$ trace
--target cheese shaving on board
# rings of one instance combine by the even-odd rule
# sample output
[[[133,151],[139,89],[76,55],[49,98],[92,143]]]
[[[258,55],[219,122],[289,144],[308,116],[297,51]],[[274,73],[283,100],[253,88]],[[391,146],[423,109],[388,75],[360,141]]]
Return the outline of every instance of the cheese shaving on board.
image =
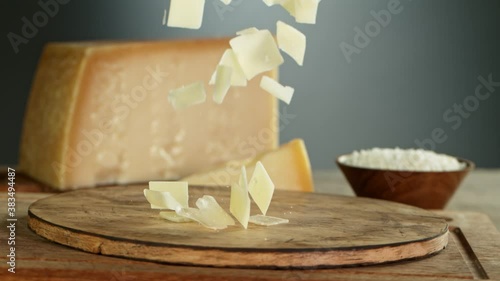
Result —
[[[277,21],[277,40],[279,48],[283,51],[289,55],[296,61],[298,65],[302,66],[303,65],[306,49],[307,42],[306,41],[306,37],[303,33],[291,26],[281,21]]]
[[[276,217],[260,215],[254,215],[249,218],[249,223],[265,226],[271,226],[276,225],[289,223],[289,220]]]

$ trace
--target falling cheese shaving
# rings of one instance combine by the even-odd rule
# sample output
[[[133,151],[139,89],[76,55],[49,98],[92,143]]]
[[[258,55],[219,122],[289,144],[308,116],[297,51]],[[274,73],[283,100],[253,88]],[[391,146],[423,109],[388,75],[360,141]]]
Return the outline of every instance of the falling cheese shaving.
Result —
[[[223,65],[231,68],[232,72],[231,79],[231,86],[243,86],[241,87],[247,86],[247,79],[239,63],[233,50],[228,48],[224,53],[218,65]],[[210,85],[214,85],[216,83],[217,69],[213,74],[211,79],[209,83]]]
[[[306,48],[306,36],[298,30],[291,26],[281,21],[277,21],[277,40],[279,48],[292,57],[296,61],[298,65],[302,66],[303,65]]]
[[[203,19],[205,0],[171,0],[168,19],[167,26],[171,27],[175,27],[193,29],[198,29],[201,27]]]
[[[276,68],[284,62],[284,60],[280,53],[273,36],[268,30],[261,30],[251,33],[243,34],[230,40],[230,44],[243,71],[248,81],[249,80],[262,73]]]
[[[213,96],[213,100],[218,104],[222,104],[223,101],[228,92],[231,85],[232,72],[232,68],[224,65],[219,65],[217,68],[216,73],[215,84],[215,88]]]
[[[184,109],[191,106],[202,103],[206,101],[206,93],[202,82],[195,82],[195,83],[170,91],[168,98],[170,102],[175,109]]]
[[[271,78],[267,76],[263,76],[261,80],[260,87],[277,98],[288,104],[290,104],[292,97],[293,99],[294,89],[288,86],[284,86],[279,83]]]

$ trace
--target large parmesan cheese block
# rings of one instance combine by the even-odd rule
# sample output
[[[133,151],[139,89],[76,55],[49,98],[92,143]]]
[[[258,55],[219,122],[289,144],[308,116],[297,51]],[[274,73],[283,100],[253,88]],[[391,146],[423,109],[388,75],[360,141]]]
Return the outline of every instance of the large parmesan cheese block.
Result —
[[[277,149],[265,152],[260,154],[255,157],[242,160],[233,160],[228,162],[214,170],[194,174],[182,179],[192,185],[221,186],[228,186],[239,181],[241,166],[245,166],[249,177],[252,176],[255,166],[258,161],[262,162],[276,188],[277,189],[303,191],[309,192],[314,190],[311,168],[307,151],[303,140],[299,139],[295,139]]]
[[[259,88],[259,79],[250,80],[247,87],[232,87],[221,105],[217,104],[210,97],[206,102],[180,110],[174,109],[168,100],[168,92],[201,80],[210,96],[214,89],[208,82],[222,55],[229,46],[229,39],[213,39],[211,40],[107,43],[54,43],[47,45],[40,59],[25,116],[20,155],[20,169],[34,178],[62,190],[104,184],[122,184],[155,180],[177,179],[196,172],[216,167],[230,160],[249,157],[241,146],[258,140],[259,144],[253,147],[254,153],[276,148],[278,143],[277,100]],[[264,74],[277,77],[276,70]]]

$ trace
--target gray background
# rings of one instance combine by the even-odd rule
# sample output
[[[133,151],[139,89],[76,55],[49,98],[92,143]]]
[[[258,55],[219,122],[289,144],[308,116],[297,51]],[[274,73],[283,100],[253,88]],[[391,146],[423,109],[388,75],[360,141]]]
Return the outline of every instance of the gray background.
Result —
[[[377,146],[392,147],[416,147],[415,140],[429,138],[433,129],[442,128],[448,137],[446,141],[436,146],[434,150],[471,159],[481,167],[500,167],[500,132],[498,122],[500,118],[500,87],[453,131],[452,124],[443,120],[443,114],[456,103],[461,104],[467,96],[473,95],[480,75],[486,77],[491,73],[494,81],[500,81],[500,1],[441,0],[401,0],[402,12],[393,16],[388,26],[383,28],[360,53],[352,56],[352,63],[347,62],[339,46],[343,42],[353,44],[356,27],[364,28],[373,18],[369,11],[387,9],[388,0],[322,0],[317,25],[296,24],[290,16],[279,7],[268,8],[259,0],[235,0],[229,11],[218,11],[213,4],[220,0],[207,0],[203,27],[199,30],[172,29],[161,25],[163,9],[168,7],[169,0],[73,0],[61,6],[59,13],[49,20],[27,44],[21,44],[16,55],[7,38],[8,32],[21,33],[22,17],[32,18],[33,14],[41,9],[37,1],[3,0],[1,4],[2,16],[2,86],[0,118],[0,164],[16,164],[23,114],[36,64],[44,44],[49,41],[93,40],[102,39],[152,39],[232,36],[238,30],[253,26],[275,30],[275,21],[280,19],[292,24],[308,35],[308,48],[304,67],[298,67],[288,56],[281,70],[281,82],[296,87],[296,93],[291,105],[286,107],[287,113],[297,115],[281,133],[282,143],[298,136],[305,139],[314,168],[334,167],[333,159],[338,155],[357,149]]]

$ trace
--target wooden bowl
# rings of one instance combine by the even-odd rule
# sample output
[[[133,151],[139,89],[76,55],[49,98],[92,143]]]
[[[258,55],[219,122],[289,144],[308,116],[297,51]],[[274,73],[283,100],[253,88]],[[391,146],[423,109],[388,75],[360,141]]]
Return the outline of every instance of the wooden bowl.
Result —
[[[455,192],[466,175],[475,167],[474,163],[468,160],[457,158],[461,163],[465,163],[466,167],[462,170],[443,172],[424,172],[385,170],[357,167],[344,164],[339,161],[345,155],[337,158],[336,162],[357,196],[387,200],[406,204],[428,209],[443,209]]]

